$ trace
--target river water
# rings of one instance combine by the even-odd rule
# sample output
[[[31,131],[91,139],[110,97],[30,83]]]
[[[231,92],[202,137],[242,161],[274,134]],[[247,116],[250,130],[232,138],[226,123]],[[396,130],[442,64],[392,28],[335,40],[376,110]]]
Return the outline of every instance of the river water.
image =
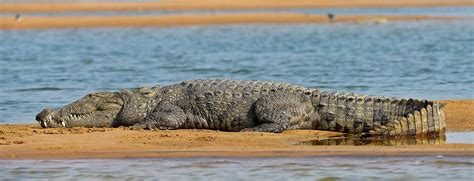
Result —
[[[0,175],[7,180],[15,180],[19,179],[26,180],[63,180],[67,179],[78,180],[144,180],[148,179],[169,180],[173,179],[182,180],[342,180],[466,180],[473,180],[474,157],[453,156],[449,157],[441,156],[428,157],[426,156],[400,157],[334,157],[281,158],[193,158],[171,159],[112,159],[62,160],[0,160]]]
[[[141,85],[170,84],[190,79],[219,77],[224,78],[269,80],[286,82],[324,89],[379,95],[421,98],[426,99],[472,99],[474,86],[474,64],[473,41],[474,23],[470,21],[425,21],[421,22],[393,22],[377,25],[356,24],[262,25],[202,26],[167,28],[115,28],[26,30],[18,31],[0,30],[0,105],[0,123],[29,123],[34,121],[34,115],[45,107],[59,107],[93,91],[110,90],[114,91],[129,87],[136,87]]]
[[[0,123],[33,123],[35,114],[45,107],[58,107],[77,99],[90,92],[105,90],[117,91],[122,88],[148,85],[177,83],[183,80],[202,78],[223,78],[267,80],[287,82],[317,88],[378,95],[408,97],[427,99],[474,99],[474,23],[470,21],[421,21],[417,22],[392,22],[377,25],[361,24],[245,25],[219,26],[201,26],[166,28],[110,28],[31,30],[14,31],[0,30]],[[185,178],[231,180],[248,179],[257,180],[336,180],[340,179],[371,180],[389,179],[396,180],[416,179],[439,180],[473,180],[474,157],[446,157],[441,155],[436,157],[320,157],[298,158],[234,158],[153,159],[33,160],[0,160],[0,179],[14,180],[21,179],[39,180],[60,179],[157,179],[164,180]],[[447,143],[461,139],[460,143],[472,142],[472,134],[447,134]],[[305,13],[322,13],[327,10],[304,10]],[[389,10],[384,10],[385,14],[395,14]],[[453,16],[459,11],[451,10]],[[421,13],[415,9],[413,14]]]

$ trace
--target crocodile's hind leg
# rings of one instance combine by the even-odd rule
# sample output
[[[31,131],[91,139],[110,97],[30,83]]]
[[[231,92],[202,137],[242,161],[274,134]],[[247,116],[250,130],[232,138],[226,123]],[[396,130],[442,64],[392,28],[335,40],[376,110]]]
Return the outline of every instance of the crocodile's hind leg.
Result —
[[[134,125],[133,124],[133,128],[144,129],[176,129],[183,125],[186,120],[186,115],[183,110],[179,107],[174,105],[168,104],[163,104],[158,106],[157,106],[154,111],[145,117],[145,118]]]
[[[304,95],[298,96],[293,95],[277,94],[269,94],[271,95],[266,95],[259,99],[255,104],[255,115],[257,119],[257,126],[250,128],[245,129],[241,131],[277,132],[281,132],[287,129],[311,129],[313,125],[312,117],[314,109],[310,101],[309,97]]]

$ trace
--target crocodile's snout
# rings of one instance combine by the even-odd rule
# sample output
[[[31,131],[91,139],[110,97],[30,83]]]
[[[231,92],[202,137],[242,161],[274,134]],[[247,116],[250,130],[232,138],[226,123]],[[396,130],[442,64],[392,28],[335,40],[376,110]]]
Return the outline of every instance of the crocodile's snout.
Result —
[[[53,111],[55,110],[51,109],[46,108],[48,109],[43,109],[41,112],[36,115],[36,119],[40,124],[43,128],[47,128],[48,126],[48,122],[51,122],[52,120],[52,114],[55,112]]]

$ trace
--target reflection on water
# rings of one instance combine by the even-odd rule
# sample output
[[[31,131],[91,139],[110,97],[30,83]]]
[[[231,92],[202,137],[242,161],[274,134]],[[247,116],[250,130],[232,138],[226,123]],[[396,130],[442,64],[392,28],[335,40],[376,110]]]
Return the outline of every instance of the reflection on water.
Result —
[[[474,165],[474,157],[454,156],[418,157],[380,157],[376,156],[360,157],[341,156],[337,157],[316,157],[294,158],[192,158],[170,159],[98,159],[76,160],[0,160],[0,173],[2,179],[11,180],[25,179],[38,180],[59,179],[64,180],[73,179],[88,180],[92,179],[111,180],[172,180],[191,180],[271,180],[338,180],[342,179],[357,180],[384,180],[388,179],[401,180],[412,180],[416,179],[433,180],[472,180],[472,173]]]
[[[367,145],[374,146],[398,146],[415,145],[438,144],[444,144],[446,141],[446,135],[435,137],[405,137],[393,139],[368,139],[364,138],[344,137],[338,137],[327,139],[302,142],[303,145],[324,145],[328,146],[335,145],[346,145],[363,146]]]
[[[299,143],[305,145],[324,145],[328,146],[333,145],[347,145],[362,146],[366,145],[377,146],[399,146],[416,145],[439,144],[446,144],[444,143],[453,144],[474,144],[474,132],[449,132],[444,135],[437,136],[419,137],[407,137],[387,139],[378,139],[360,138],[356,138],[352,136],[342,137],[334,137],[327,139],[317,140],[313,140]]]

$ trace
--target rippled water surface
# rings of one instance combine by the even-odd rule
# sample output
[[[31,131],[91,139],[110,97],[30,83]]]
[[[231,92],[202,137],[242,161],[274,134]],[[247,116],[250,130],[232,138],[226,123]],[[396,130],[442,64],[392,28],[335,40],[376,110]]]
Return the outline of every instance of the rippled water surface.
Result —
[[[15,180],[19,178],[35,180],[62,179],[115,179],[124,180],[157,179],[161,180],[178,179],[199,179],[238,180],[242,179],[263,180],[315,180],[319,179],[336,180],[341,179],[360,180],[408,180],[418,179],[431,180],[472,180],[474,161],[473,157],[445,157],[441,156],[435,157],[421,157],[319,157],[297,158],[267,158],[251,159],[239,158],[204,158],[182,159],[130,159],[112,160],[102,159],[80,160],[18,160],[14,161],[0,160],[0,174],[2,178]]]
[[[183,80],[214,77],[225,78],[270,80],[286,82],[325,89],[380,95],[422,98],[427,99],[472,99],[474,87],[474,65],[473,40],[474,24],[470,21],[427,21],[421,22],[390,23],[378,25],[338,24],[288,25],[244,25],[222,26],[201,26],[170,28],[116,28],[29,30],[16,31],[0,30],[0,105],[0,122],[15,123],[34,122],[34,115],[45,107],[57,107],[70,102],[92,91],[107,90],[118,90],[122,88],[148,85],[177,83]]]

